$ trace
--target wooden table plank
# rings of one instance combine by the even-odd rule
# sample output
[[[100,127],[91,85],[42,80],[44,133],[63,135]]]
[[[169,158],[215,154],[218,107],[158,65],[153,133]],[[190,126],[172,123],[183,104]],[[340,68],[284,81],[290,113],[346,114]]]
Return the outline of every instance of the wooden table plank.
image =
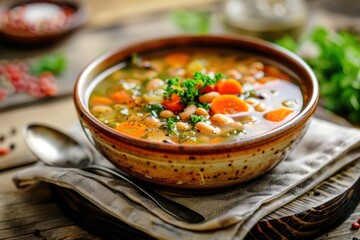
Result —
[[[19,169],[14,169],[1,173],[0,177],[2,186],[0,189],[0,239],[42,239],[46,238],[51,239],[96,239],[98,238],[85,231],[76,225],[68,218],[64,216],[54,200],[48,185],[44,183],[38,184],[26,189],[17,190],[11,179]]]
[[[1,114],[1,122],[0,135],[6,136],[5,140],[1,144],[1,146],[7,146],[11,144],[15,144],[15,149],[9,154],[4,156],[0,156],[0,171],[6,169],[34,162],[35,158],[27,148],[22,137],[22,128],[31,122],[37,122],[49,124],[64,130],[68,129],[73,124],[77,121],[77,118],[71,96],[66,98],[56,99],[49,101],[43,101],[36,105],[30,105],[19,109],[15,109],[2,113]],[[16,129],[16,133],[10,135],[11,129]]]

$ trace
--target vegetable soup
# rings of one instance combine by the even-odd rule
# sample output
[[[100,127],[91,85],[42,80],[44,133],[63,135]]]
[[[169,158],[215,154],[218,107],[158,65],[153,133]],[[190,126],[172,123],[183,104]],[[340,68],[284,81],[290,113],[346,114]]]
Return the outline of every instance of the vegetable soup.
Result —
[[[237,141],[267,132],[285,123],[295,117],[302,110],[303,100],[303,94],[295,79],[291,76],[275,66],[260,58],[252,57],[229,50],[200,48],[152,53],[141,56],[134,54],[132,59],[113,70],[99,81],[90,94],[89,103],[90,112],[100,121],[119,132],[126,135],[151,141],[173,144],[214,144]]]

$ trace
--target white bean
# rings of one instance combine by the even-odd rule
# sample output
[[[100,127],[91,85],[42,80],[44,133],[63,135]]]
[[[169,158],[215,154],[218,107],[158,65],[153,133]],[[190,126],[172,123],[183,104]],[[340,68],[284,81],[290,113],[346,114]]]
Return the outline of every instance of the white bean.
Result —
[[[249,98],[245,100],[248,104],[253,105],[257,105],[258,103],[258,101],[254,99],[250,98]]]
[[[177,122],[176,125],[177,130],[184,131],[190,130],[191,128],[191,127],[188,123],[182,122]]]
[[[156,78],[151,80],[147,83],[146,88],[146,90],[149,91],[157,90],[157,89],[165,84],[164,81],[158,78]]]
[[[197,108],[195,112],[196,115],[203,116],[209,116],[209,115],[208,111],[203,108]]]
[[[248,83],[252,84],[256,83],[256,79],[252,76],[244,76],[241,78],[241,82],[244,83]]]
[[[239,122],[232,122],[226,125],[230,127],[233,129],[243,129],[243,127],[241,123]]]
[[[147,103],[153,104],[162,103],[163,99],[163,97],[159,95],[151,93],[149,94],[144,94],[143,97],[144,101],[149,102]]]
[[[246,124],[253,123],[257,121],[257,118],[253,116],[245,116],[241,118],[241,122],[242,124]]]
[[[110,106],[104,105],[97,105],[93,107],[92,108],[92,113],[95,114],[100,114],[109,113],[113,111],[113,110]]]
[[[264,64],[260,62],[254,62],[248,67],[258,70],[263,71],[264,69]]]
[[[242,130],[244,129],[242,124],[239,122],[233,122],[226,124],[222,126],[221,127],[222,132],[225,133],[226,133],[233,130]]]
[[[259,70],[254,68],[249,68],[247,72],[246,71],[246,75],[254,76],[255,75],[259,72]]]
[[[207,134],[216,134],[220,133],[220,129],[216,127],[214,127],[204,122],[198,122],[195,126],[195,127],[199,132]]]
[[[165,118],[169,118],[175,115],[174,114],[171,110],[164,110],[159,113],[160,117]]]
[[[231,69],[227,71],[226,70],[226,75],[230,77],[230,78],[237,79],[237,80],[241,78],[242,76],[242,74],[238,71],[235,69]]]
[[[264,105],[266,104],[260,103],[258,104],[253,108],[258,112],[263,112],[267,110],[268,108],[268,106]]]
[[[221,125],[227,124],[235,121],[233,119],[222,114],[216,114],[212,116],[210,120],[211,120],[212,124]]]
[[[211,103],[216,97],[220,96],[220,93],[213,91],[214,92],[210,92],[200,96],[199,99],[200,102],[203,103]]]
[[[161,121],[157,118],[156,117],[148,116],[145,120],[148,125],[151,126],[159,127],[161,125]]]
[[[195,113],[197,108],[195,105],[190,105],[186,107],[183,112],[179,114],[180,118],[184,121],[188,121],[190,119],[191,115]]]

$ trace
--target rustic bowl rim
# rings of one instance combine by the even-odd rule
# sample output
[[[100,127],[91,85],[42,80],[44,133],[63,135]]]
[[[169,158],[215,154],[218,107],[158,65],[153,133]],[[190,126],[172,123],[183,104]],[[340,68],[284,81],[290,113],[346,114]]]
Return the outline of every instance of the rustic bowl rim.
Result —
[[[231,152],[251,148],[262,145],[280,137],[286,134],[293,129],[297,128],[301,124],[305,124],[310,117],[314,114],[318,101],[319,95],[319,88],[316,76],[304,60],[292,52],[277,45],[258,38],[238,35],[212,34],[213,35],[179,35],[145,40],[125,46],[113,49],[99,56],[89,63],[78,76],[74,87],[73,98],[75,107],[78,113],[87,119],[91,125],[103,134],[129,145],[153,151],[177,153],[183,154]],[[201,144],[197,145],[183,144],[170,144],[158,142],[153,142],[138,138],[131,137],[123,134],[109,127],[101,122],[92,115],[83,100],[86,91],[82,85],[86,82],[87,78],[93,70],[97,68],[102,62],[119,52],[140,46],[145,43],[152,43],[157,44],[164,41],[168,42],[180,39],[185,39],[192,42],[194,46],[196,42],[205,39],[238,41],[240,45],[249,44],[264,48],[268,51],[278,54],[285,60],[294,62],[307,74],[310,80],[312,91],[306,107],[301,110],[299,114],[289,121],[282,125],[268,132],[250,137],[238,142],[229,142],[217,144]],[[163,49],[159,46],[151,50]],[[124,58],[117,61],[118,63],[127,59]],[[281,65],[285,64],[275,61]],[[299,72],[298,68],[297,70],[293,72]]]

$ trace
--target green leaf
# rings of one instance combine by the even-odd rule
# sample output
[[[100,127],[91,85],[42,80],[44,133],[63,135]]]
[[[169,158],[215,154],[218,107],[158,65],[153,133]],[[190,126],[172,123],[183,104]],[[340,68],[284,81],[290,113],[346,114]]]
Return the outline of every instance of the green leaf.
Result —
[[[173,116],[171,117],[166,120],[166,124],[168,133],[173,134],[171,133],[176,133],[176,124],[179,120],[179,117],[177,116]]]
[[[275,43],[293,52],[296,52],[298,49],[298,45],[294,38],[288,35],[285,36],[275,41]]]
[[[54,75],[58,75],[64,71],[66,67],[67,61],[64,55],[60,54],[56,54],[58,55],[46,55],[39,59],[37,61],[30,65],[30,69],[31,73],[35,75],[39,75],[42,73],[46,72],[50,72],[54,74]]]
[[[194,126],[199,122],[204,122],[209,123],[210,121],[209,119],[203,116],[193,115],[191,115],[190,118],[189,123]]]
[[[158,117],[161,111],[165,109],[164,108],[161,104],[149,104],[145,106],[142,110],[142,112],[150,112],[150,115],[154,117]]]
[[[211,13],[207,11],[194,11],[178,10],[176,11],[171,13],[170,16],[171,21],[180,29],[185,32],[188,33],[205,34],[209,32],[210,28]]]

